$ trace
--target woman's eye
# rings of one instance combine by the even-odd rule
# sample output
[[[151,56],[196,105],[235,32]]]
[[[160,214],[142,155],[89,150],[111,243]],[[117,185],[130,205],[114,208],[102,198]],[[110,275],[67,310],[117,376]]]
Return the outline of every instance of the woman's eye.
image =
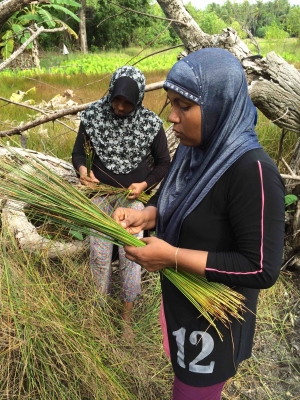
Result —
[[[180,106],[180,109],[184,111],[185,111],[189,110],[190,106],[188,105],[184,105]]]

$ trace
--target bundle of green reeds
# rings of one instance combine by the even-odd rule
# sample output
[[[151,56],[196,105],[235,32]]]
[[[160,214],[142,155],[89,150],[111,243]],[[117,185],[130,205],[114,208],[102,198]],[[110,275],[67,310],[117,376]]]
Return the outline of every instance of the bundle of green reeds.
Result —
[[[92,196],[107,196],[112,195],[127,198],[130,193],[130,189],[119,187],[115,187],[108,185],[104,184],[100,182],[99,184],[95,184],[93,187],[89,187],[81,184],[77,186],[77,189],[87,195]],[[148,193],[142,192],[139,197],[138,200],[145,204],[148,202],[151,197],[152,197],[153,193]]]
[[[12,148],[8,148],[10,156],[0,158],[0,192],[10,199],[27,203],[39,216],[48,218],[51,222],[67,229],[72,229],[87,235],[92,234],[110,241],[120,246],[129,245],[138,247],[145,245],[142,241],[129,233],[108,215],[100,209],[85,195],[45,166],[42,162],[35,158],[30,153],[30,158],[23,156]],[[230,316],[242,320],[242,314],[244,310],[244,299],[242,295],[222,284],[209,282],[205,278],[180,271],[176,272],[173,268],[167,268],[161,271],[194,305],[218,332],[221,338],[221,334],[215,325],[215,320],[220,320],[227,327],[230,323]]]

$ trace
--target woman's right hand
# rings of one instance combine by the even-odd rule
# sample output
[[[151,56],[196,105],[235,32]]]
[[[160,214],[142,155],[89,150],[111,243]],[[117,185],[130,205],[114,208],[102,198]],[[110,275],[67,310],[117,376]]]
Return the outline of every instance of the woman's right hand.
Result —
[[[127,230],[130,234],[135,235],[137,234],[145,228],[145,219],[143,214],[143,210],[137,210],[129,208],[125,208],[119,207],[113,212],[112,217],[117,223]]]
[[[95,176],[93,172],[94,171],[90,171],[90,175],[88,178],[87,173],[87,168],[84,166],[80,166],[79,170],[80,178],[79,176],[80,183],[86,186],[93,188],[96,184],[100,183],[100,182]]]
[[[153,206],[148,206],[141,210],[137,210],[129,208],[124,208],[120,207],[116,209],[112,215],[112,218],[122,226],[130,233],[134,235],[138,234],[141,230],[152,229],[155,227],[156,223],[157,212],[157,208]]]

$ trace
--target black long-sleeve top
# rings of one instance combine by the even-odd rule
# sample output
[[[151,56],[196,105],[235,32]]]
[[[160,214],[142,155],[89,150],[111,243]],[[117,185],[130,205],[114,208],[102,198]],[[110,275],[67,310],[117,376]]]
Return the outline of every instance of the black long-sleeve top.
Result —
[[[217,326],[224,336],[222,342],[216,332],[177,288],[165,277],[161,279],[164,307],[166,317],[172,364],[176,375],[182,382],[194,386],[209,386],[226,380],[235,374],[239,362],[250,357],[255,327],[255,315],[259,290],[267,288],[274,284],[280,272],[282,258],[284,235],[284,185],[276,166],[263,149],[255,149],[246,153],[227,170],[203,200],[183,221],[177,247],[207,251],[208,255],[206,270],[206,278],[210,281],[219,282],[231,287],[245,296],[248,310],[243,316],[245,321],[241,323],[233,318],[229,330],[217,321]],[[153,206],[157,204],[159,192],[147,204]]]
[[[163,128],[161,128],[154,138],[154,139],[149,149],[149,153],[152,157],[154,161],[153,169],[147,161],[147,156],[141,161],[137,168],[127,174],[116,174],[105,167],[100,158],[96,155],[94,159],[92,169],[96,178],[102,183],[116,187],[123,187],[128,188],[133,183],[138,183],[146,181],[149,189],[159,183],[163,178],[168,170],[170,163],[170,156],[167,143],[167,139]],[[86,166],[86,157],[84,149],[85,140],[88,140],[83,124],[80,124],[79,130],[75,142],[72,154],[72,162],[76,171],[79,171],[79,167],[83,165]]]

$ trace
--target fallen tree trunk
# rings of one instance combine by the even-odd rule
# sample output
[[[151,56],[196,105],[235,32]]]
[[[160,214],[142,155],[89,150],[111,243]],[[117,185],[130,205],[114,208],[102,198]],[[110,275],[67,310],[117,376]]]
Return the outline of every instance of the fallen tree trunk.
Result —
[[[64,240],[51,240],[44,236],[42,232],[48,234],[47,225],[44,230],[43,227],[39,228],[30,222],[26,213],[26,207],[29,207],[25,203],[13,201],[2,198],[0,193],[0,206],[2,227],[4,227],[13,235],[20,248],[31,253],[41,253],[50,258],[55,258],[59,256],[77,257],[83,254],[89,250],[89,238],[83,241],[75,240],[68,242]],[[55,157],[31,150],[26,150],[18,148],[13,149],[26,158],[30,158],[35,157],[44,164],[51,170],[71,184],[77,186],[79,183],[76,172],[72,164]],[[170,154],[173,157],[179,142],[173,133],[172,125],[166,132]],[[0,157],[10,157],[11,153],[5,148],[0,147]],[[151,165],[153,161],[150,156],[148,161]]]
[[[54,258],[61,256],[76,257],[80,256],[89,250],[89,239],[83,241],[77,240],[71,240],[69,241],[56,239],[52,240],[47,237],[48,231],[48,227],[42,225],[38,227],[31,223],[26,212],[26,207],[29,207],[25,203],[13,201],[1,198],[1,215],[2,229],[5,228],[14,237],[20,248],[31,253],[44,253],[45,257]],[[49,168],[54,171],[60,176],[71,184],[78,184],[79,182],[74,169],[71,164],[57,158],[33,151],[14,148],[14,150],[26,157],[30,158],[33,157],[37,158]],[[0,148],[0,157],[8,157],[12,155],[4,148]],[[59,231],[54,231],[54,234],[59,234]]]
[[[30,108],[45,114],[41,117],[27,123],[22,123],[15,127],[11,129],[3,131],[0,131],[0,137],[7,137],[16,135],[20,135],[27,130],[38,126],[51,121],[55,121],[68,115],[73,115],[78,113],[84,110],[91,103],[87,103],[80,105],[53,111],[49,112],[49,110],[39,110],[38,108],[29,106],[26,104],[17,103],[7,99],[0,97],[0,99],[9,103],[15,104],[22,107]],[[147,85],[145,90],[146,92],[156,90],[163,87],[163,81],[158,82]]]

